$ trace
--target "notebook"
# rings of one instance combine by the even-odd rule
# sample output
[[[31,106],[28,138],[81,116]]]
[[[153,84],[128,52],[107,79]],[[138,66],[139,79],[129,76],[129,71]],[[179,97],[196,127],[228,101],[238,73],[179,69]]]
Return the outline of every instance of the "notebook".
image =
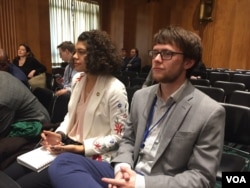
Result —
[[[34,171],[39,172],[41,171],[50,165],[51,162],[55,159],[57,155],[53,154],[52,154],[48,151],[42,146],[40,147],[35,149],[21,155],[17,157],[17,163],[18,163]]]

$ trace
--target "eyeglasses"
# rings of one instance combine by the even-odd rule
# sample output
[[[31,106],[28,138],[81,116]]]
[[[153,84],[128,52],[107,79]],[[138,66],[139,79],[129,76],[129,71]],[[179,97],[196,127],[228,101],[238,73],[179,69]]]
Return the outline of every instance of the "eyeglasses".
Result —
[[[171,57],[177,54],[184,55],[184,53],[179,52],[175,52],[168,50],[164,50],[160,51],[156,50],[150,50],[149,49],[148,54],[152,59],[155,59],[158,54],[160,54],[162,59],[165,60],[170,60],[173,58]]]

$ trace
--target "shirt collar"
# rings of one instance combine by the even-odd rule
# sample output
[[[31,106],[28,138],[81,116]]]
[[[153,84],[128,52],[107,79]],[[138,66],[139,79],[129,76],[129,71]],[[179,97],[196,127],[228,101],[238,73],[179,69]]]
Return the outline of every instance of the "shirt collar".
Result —
[[[174,102],[173,101],[177,102],[180,97],[182,93],[185,89],[187,85],[188,81],[187,80],[187,78],[183,83],[175,92],[171,94],[167,101],[164,103],[168,103],[167,104]],[[160,83],[159,86],[156,92],[155,91],[155,95],[158,96],[156,97],[162,101],[164,100],[161,98],[160,89]]]

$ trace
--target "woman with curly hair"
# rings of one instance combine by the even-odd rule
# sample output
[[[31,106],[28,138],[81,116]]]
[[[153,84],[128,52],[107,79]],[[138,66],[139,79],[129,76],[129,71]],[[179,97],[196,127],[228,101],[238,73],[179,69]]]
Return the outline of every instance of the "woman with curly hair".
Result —
[[[77,72],[72,81],[72,92],[68,106],[68,112],[59,127],[54,132],[48,131],[44,131],[41,135],[43,140],[42,145],[52,153],[58,154],[58,161],[65,158],[70,154],[80,155],[84,157],[92,158],[93,160],[109,162],[115,154],[124,131],[124,127],[128,113],[128,108],[127,95],[125,87],[118,79],[113,76],[120,68],[120,61],[115,48],[106,32],[97,30],[92,30],[81,33],[76,44],[76,50],[73,56],[74,66]],[[51,187],[47,169],[39,173],[32,172],[16,163],[5,170],[5,173],[15,180],[22,187],[28,188],[31,187]],[[64,167],[71,169],[70,163]],[[21,171],[26,173],[19,173]]]

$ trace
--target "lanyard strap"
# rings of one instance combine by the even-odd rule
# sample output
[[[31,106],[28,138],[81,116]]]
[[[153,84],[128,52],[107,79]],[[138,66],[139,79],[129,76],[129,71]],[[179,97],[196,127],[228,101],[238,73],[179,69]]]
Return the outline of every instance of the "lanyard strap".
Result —
[[[159,124],[168,114],[168,113],[174,104],[174,102],[169,106],[165,112],[159,119],[155,124],[150,127],[151,124],[153,119],[154,111],[155,107],[154,109],[157,99],[157,97],[155,97],[150,109],[149,117],[147,123],[146,128],[144,134],[143,140],[141,146],[141,148],[144,148],[145,144],[145,142],[149,134],[155,127],[159,125]]]

